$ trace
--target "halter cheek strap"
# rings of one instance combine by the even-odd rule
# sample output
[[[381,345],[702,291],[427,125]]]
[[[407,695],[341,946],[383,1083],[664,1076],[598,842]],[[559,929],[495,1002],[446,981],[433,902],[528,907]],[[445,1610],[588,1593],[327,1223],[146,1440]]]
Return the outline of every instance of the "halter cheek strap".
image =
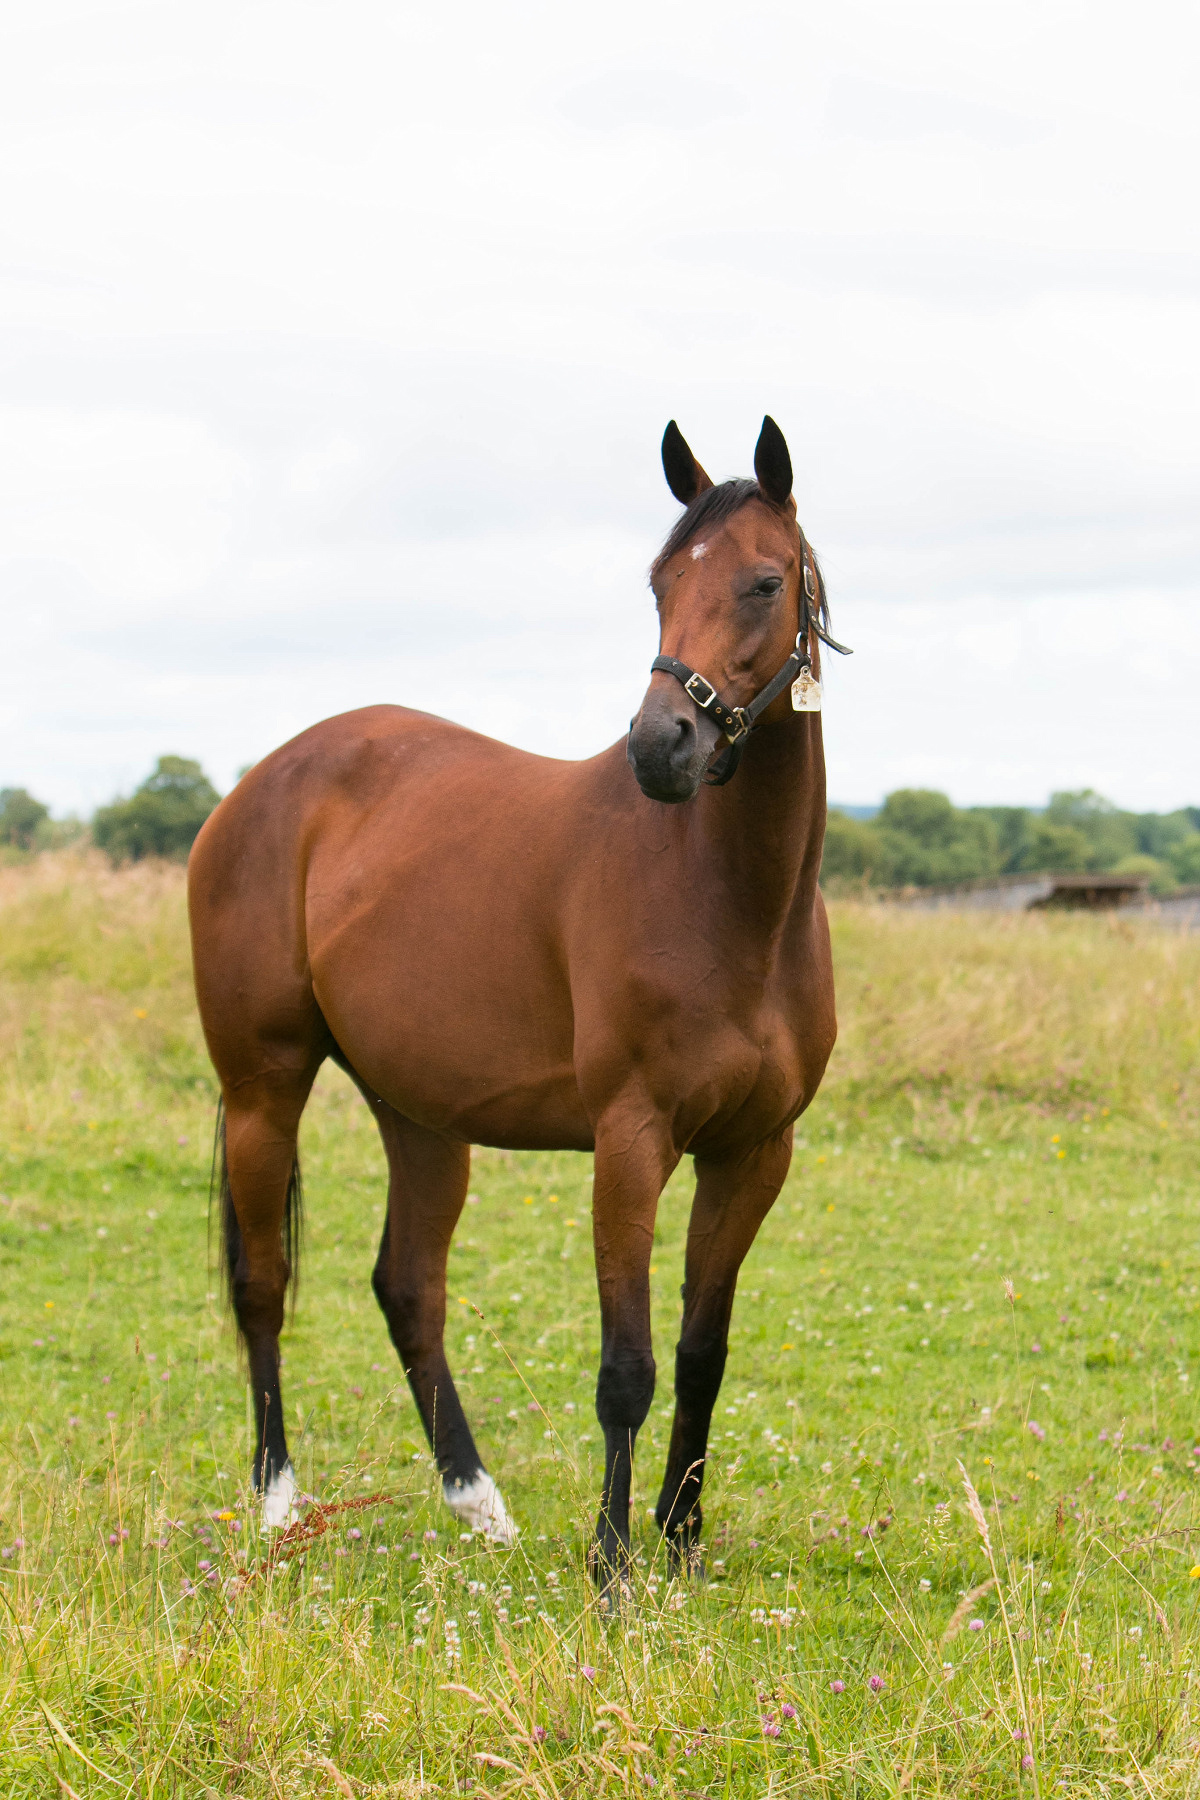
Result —
[[[817,597],[817,585],[803,540],[805,554],[801,624],[792,653],[770,682],[744,707],[728,707],[709,680],[676,657],[661,654],[653,660],[650,670],[667,672],[679,680],[697,706],[712,717],[729,741],[726,748],[711,762],[703,778],[705,785],[718,786],[729,782],[739,766],[746,738],[763,712],[789,687],[805,666],[811,669],[810,632],[842,655],[852,653],[836,642],[823,630],[812,606]]]

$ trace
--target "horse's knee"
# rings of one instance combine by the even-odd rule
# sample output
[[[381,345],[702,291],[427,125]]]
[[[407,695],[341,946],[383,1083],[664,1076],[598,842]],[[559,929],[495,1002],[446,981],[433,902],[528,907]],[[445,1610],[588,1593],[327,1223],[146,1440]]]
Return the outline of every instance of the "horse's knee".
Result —
[[[639,1429],[650,1408],[655,1388],[656,1366],[652,1352],[646,1351],[630,1352],[602,1360],[597,1385],[596,1410],[599,1421],[605,1429]]]
[[[240,1330],[247,1336],[266,1334],[278,1336],[283,1326],[287,1283],[290,1271],[286,1260],[280,1258],[278,1267],[271,1271],[253,1274],[242,1265],[235,1268],[230,1282],[235,1314]]]

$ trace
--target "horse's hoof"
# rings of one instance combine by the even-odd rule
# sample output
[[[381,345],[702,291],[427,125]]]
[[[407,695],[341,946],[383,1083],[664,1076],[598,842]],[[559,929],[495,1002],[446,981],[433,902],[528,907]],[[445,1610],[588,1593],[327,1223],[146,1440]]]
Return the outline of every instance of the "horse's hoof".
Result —
[[[517,1541],[518,1529],[506,1509],[498,1488],[490,1475],[481,1469],[470,1482],[445,1480],[443,1487],[444,1499],[467,1528],[501,1547],[509,1547]]]
[[[264,1530],[285,1529],[298,1519],[300,1497],[291,1466],[289,1462],[275,1474],[262,1496],[261,1511],[261,1525]]]

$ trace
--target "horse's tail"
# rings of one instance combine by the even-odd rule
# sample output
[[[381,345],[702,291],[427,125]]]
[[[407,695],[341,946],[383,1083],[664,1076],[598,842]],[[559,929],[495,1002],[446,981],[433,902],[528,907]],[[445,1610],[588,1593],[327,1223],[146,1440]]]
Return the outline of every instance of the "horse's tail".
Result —
[[[234,1205],[228,1169],[225,1118],[223,1099],[219,1099],[215,1125],[209,1207],[210,1247],[214,1218],[220,1233],[224,1267],[224,1282],[227,1298],[232,1299],[232,1285],[242,1246],[241,1233]],[[303,1218],[303,1191],[298,1149],[294,1154],[287,1188],[282,1226],[282,1248],[290,1270],[290,1304],[294,1307],[297,1287]]]

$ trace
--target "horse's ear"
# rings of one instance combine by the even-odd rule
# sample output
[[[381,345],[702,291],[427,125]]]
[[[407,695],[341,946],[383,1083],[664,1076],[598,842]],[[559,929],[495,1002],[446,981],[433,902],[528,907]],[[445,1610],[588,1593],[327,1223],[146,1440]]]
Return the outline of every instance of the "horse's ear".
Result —
[[[754,470],[760,486],[769,499],[779,506],[783,506],[792,493],[793,473],[789,452],[781,430],[769,415],[764,418],[754,457]]]
[[[671,420],[665,430],[662,442],[662,461],[667,482],[673,494],[683,505],[688,506],[704,491],[714,484],[695,458],[675,421]]]

